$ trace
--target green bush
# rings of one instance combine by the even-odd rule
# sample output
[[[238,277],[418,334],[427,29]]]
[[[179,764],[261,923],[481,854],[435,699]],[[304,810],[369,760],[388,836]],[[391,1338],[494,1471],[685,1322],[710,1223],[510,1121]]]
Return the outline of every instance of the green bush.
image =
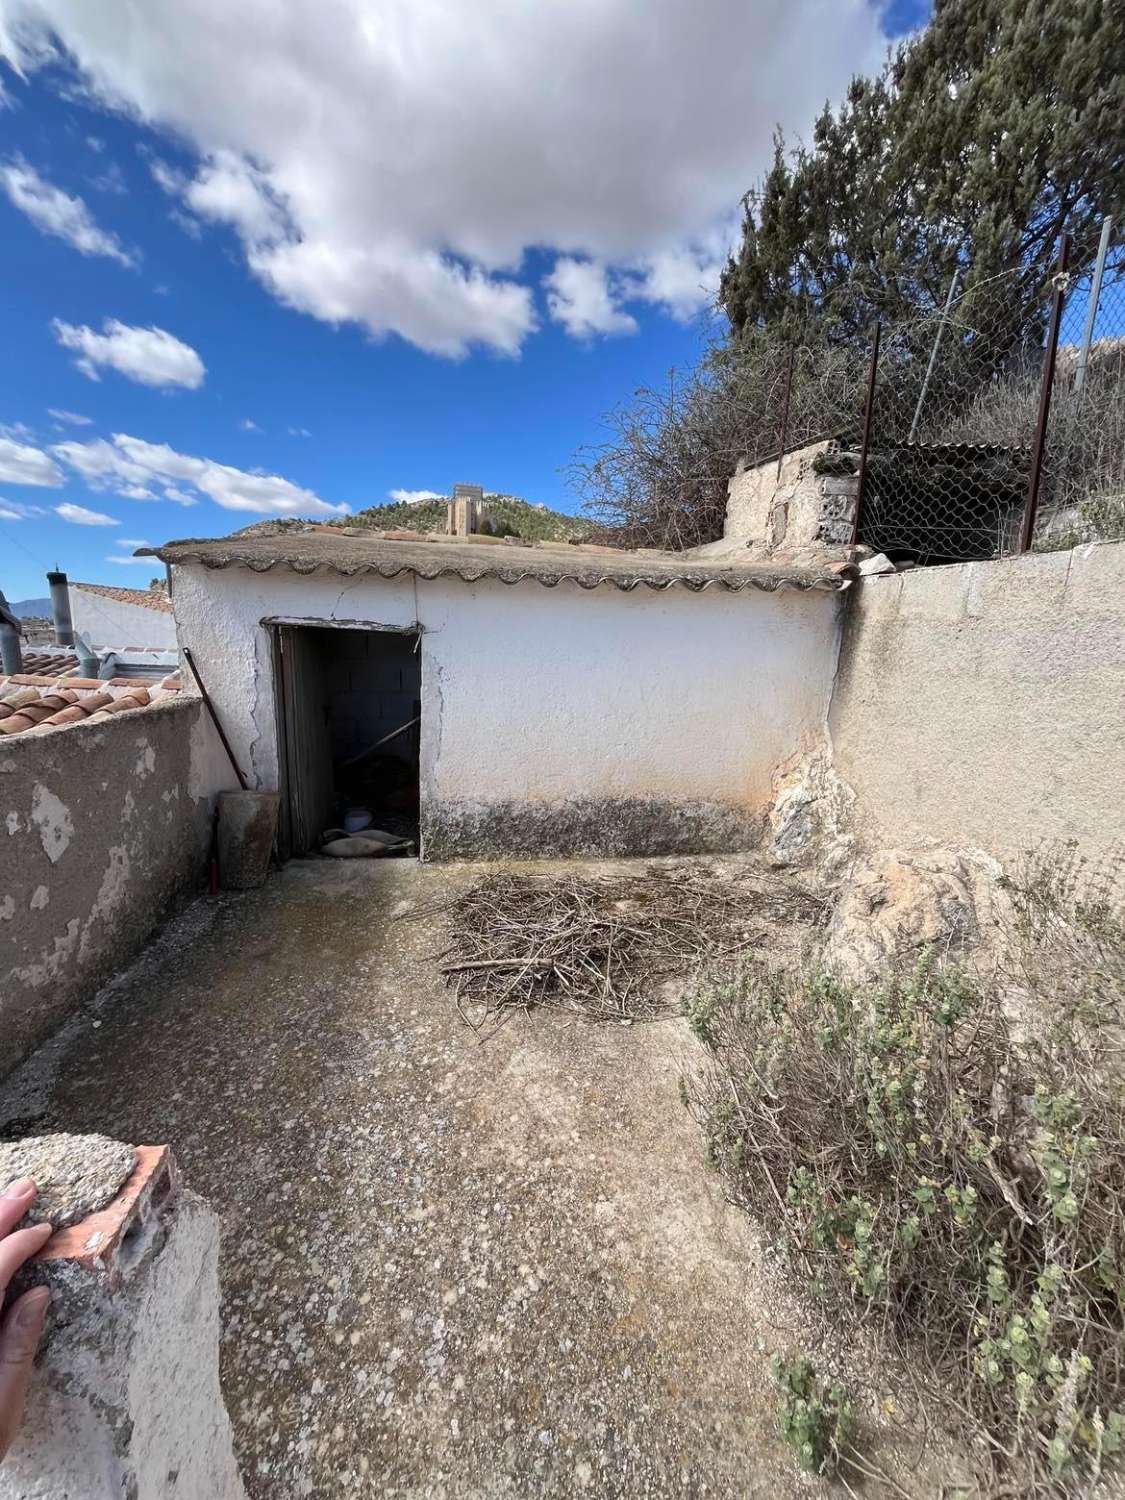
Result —
[[[841,1382],[825,1383],[817,1378],[814,1366],[807,1357],[802,1356],[790,1362],[775,1353],[771,1360],[771,1370],[780,1392],[778,1413],[779,1429],[784,1442],[791,1448],[800,1468],[808,1473],[825,1474],[837,1466],[841,1451],[850,1438],[852,1430],[852,1405]]]
[[[1108,1064],[1120,1017],[1120,963],[1102,964],[1093,990],[1063,984],[1046,1023],[1017,1036],[994,995],[963,972],[928,959],[867,989],[850,987],[825,972],[769,973],[754,968],[704,981],[688,1003],[688,1017],[712,1059],[688,1092],[706,1133],[708,1160],[725,1175],[734,1199],[778,1231],[794,1265],[816,1290],[846,1304],[921,1372],[924,1385],[945,1403],[945,1418],[1036,1482],[1065,1483],[1098,1475],[1121,1446],[1125,1400],[1125,1116],[1121,1088]],[[1103,913],[1092,940],[1100,952],[1122,940],[1122,929]],[[1090,920],[1076,941],[1091,943]]]

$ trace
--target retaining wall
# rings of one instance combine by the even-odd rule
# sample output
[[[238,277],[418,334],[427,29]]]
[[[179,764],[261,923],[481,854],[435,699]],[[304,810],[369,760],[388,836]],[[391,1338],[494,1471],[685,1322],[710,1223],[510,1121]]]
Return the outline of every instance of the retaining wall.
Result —
[[[57,1028],[83,999],[138,951],[178,896],[201,884],[209,845],[211,795],[230,779],[217,757],[213,731],[202,719],[200,699],[186,698],[119,715],[104,723],[79,723],[7,738],[0,745],[0,1077]]]
[[[910,843],[928,839],[955,846],[980,846],[1003,858],[1058,839],[1071,839],[1097,859],[1125,839],[1125,543],[1101,543],[1057,553],[920,570],[863,580],[851,590],[830,717],[836,771],[855,790],[854,828],[867,845]]]

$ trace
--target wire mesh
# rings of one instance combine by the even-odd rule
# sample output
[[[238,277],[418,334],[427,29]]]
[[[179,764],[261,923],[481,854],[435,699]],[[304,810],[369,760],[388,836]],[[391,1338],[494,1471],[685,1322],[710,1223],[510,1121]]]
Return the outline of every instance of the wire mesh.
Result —
[[[1037,503],[1032,544],[1041,550],[1109,535],[1125,535],[1125,244],[1110,244],[1099,286],[1095,287],[1095,263],[1030,282],[1026,271],[1015,271],[981,282],[955,283],[942,310],[883,329],[873,397],[859,540],[898,561],[938,563],[1006,556],[1020,549],[1022,528],[1032,490]],[[1054,300],[1059,294],[1061,320],[1038,483],[1032,481]]]
[[[1110,237],[1099,286],[1095,263],[1082,268],[1068,280],[1052,388],[1039,509],[1033,544],[1036,550],[1053,550],[1089,541],[1125,538],[1125,233]]]

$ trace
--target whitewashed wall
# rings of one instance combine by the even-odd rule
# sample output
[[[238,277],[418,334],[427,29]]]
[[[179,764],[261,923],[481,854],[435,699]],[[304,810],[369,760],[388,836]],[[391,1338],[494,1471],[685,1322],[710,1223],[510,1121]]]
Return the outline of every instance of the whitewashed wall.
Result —
[[[192,649],[236,750],[259,788],[277,785],[278,768],[271,651],[264,618],[421,627],[423,716],[421,746],[423,853],[433,858],[493,852],[645,852],[744,848],[755,842],[776,764],[822,738],[836,659],[839,595],[782,589],[776,593],[637,589],[627,594],[607,585],[588,593],[566,582],[551,590],[532,580],[511,587],[497,581],[348,579],[327,570],[303,577],[280,567],[267,572],[176,567],[172,593],[182,643]]]
[[[92,648],[150,647],[173,650],[176,645],[175,622],[171,613],[106,597],[72,584],[69,591],[73,627]]]

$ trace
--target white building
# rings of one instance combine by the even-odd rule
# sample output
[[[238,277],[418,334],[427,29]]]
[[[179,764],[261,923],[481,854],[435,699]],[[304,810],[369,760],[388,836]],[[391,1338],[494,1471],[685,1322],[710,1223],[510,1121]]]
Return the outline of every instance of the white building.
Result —
[[[176,648],[176,633],[171,604],[164,592],[97,584],[73,582],[68,586],[73,630],[94,650],[131,651]]]
[[[532,546],[477,539],[394,541],[322,531],[172,543],[155,553],[172,566],[172,596],[181,645],[189,647],[250,785],[282,790],[282,851],[303,853],[356,802],[368,806],[379,824],[418,809],[423,858],[500,853],[644,853],[742,850],[757,843],[777,766],[822,742],[836,657],[841,581],[828,571],[558,544]]]

